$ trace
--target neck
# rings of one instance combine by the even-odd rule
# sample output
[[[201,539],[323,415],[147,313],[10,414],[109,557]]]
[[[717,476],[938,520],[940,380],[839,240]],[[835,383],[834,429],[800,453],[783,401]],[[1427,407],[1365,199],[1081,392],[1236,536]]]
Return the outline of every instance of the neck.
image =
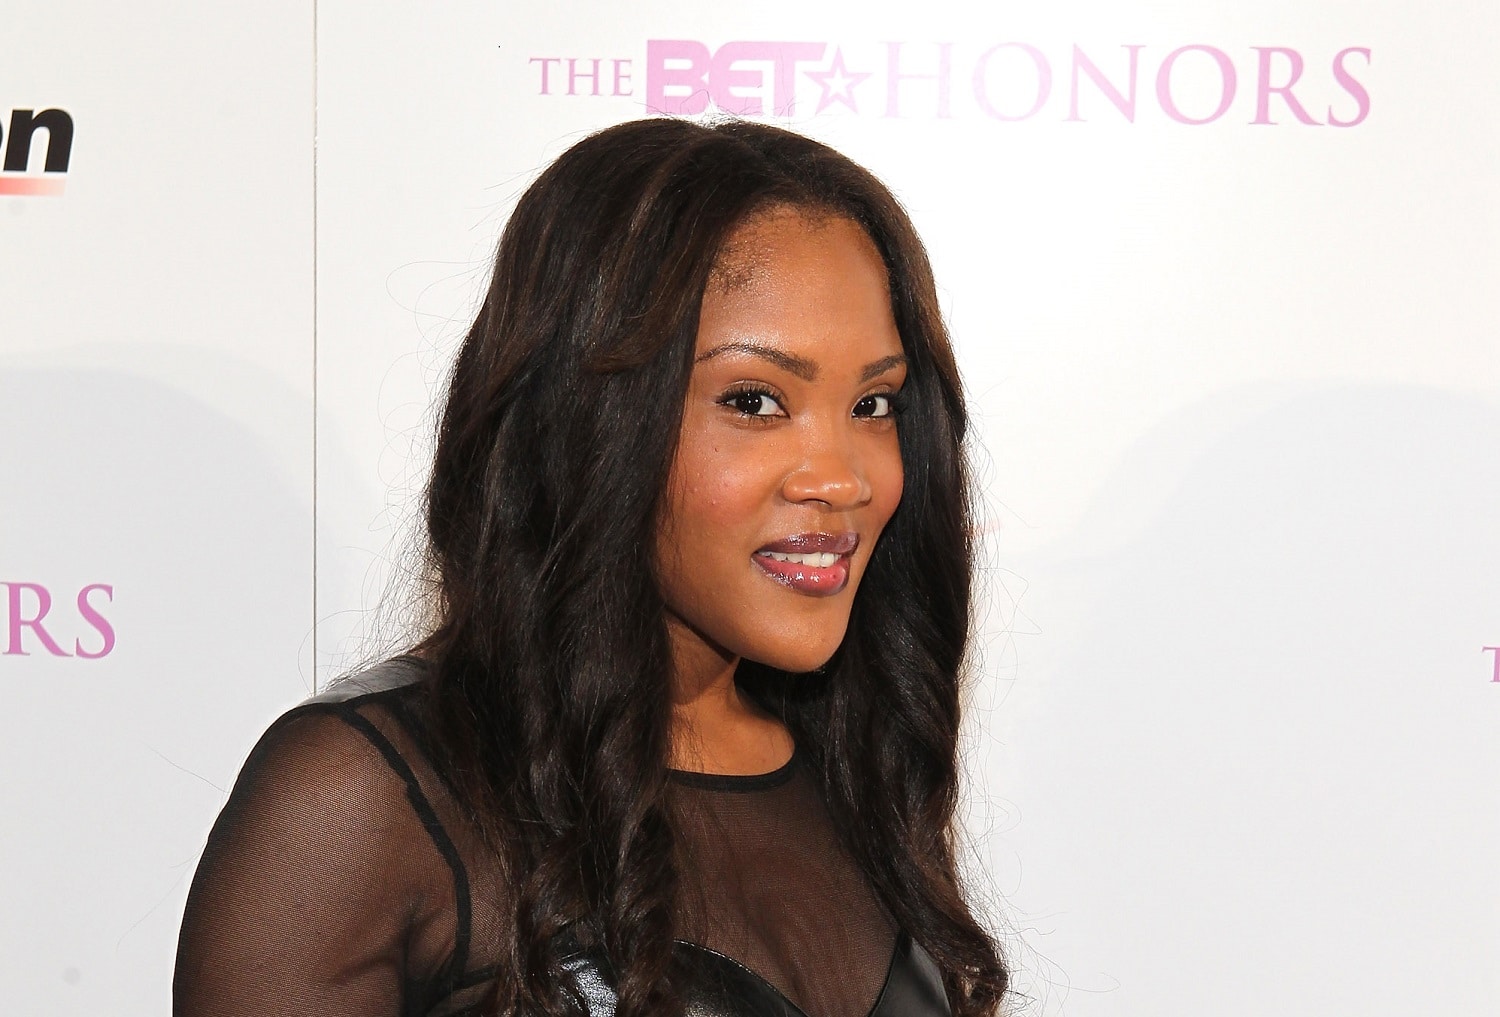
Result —
[[[785,726],[741,693],[733,678],[740,658],[708,642],[674,617],[668,620],[673,652],[672,718],[669,765],[674,769],[713,774],[756,774],[770,772],[785,763],[792,753],[793,741]]]

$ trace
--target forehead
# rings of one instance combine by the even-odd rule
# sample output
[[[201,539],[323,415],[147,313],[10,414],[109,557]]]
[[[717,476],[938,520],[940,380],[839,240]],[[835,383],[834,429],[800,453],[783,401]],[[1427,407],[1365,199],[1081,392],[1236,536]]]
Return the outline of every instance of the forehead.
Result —
[[[811,255],[826,255],[829,248],[852,244],[865,247],[879,260],[873,243],[859,224],[841,215],[790,206],[774,206],[751,216],[730,231],[714,260],[707,289],[723,292],[746,288],[765,281],[778,261],[795,260]]]
[[[780,207],[753,217],[733,230],[719,252],[704,294],[698,339],[699,353],[715,342],[748,337],[790,345],[805,345],[822,340],[838,340],[838,346],[852,344],[883,354],[900,351],[900,340],[892,314],[888,275],[883,259],[865,230],[849,218]]]

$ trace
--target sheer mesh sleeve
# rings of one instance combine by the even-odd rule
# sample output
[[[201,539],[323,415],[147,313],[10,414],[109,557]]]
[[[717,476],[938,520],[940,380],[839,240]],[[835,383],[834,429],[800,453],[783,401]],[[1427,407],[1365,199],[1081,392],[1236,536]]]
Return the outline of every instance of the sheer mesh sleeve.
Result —
[[[502,873],[432,762],[420,662],[400,657],[348,681],[276,721],[252,752],[211,834],[191,888],[178,947],[174,1000],[175,1017],[471,1017],[492,984],[503,941],[501,916],[512,897]],[[836,834],[812,776],[797,756],[773,773],[743,778],[676,773],[671,797],[680,853],[679,946],[723,956],[751,977],[756,1000],[770,991],[799,1012],[824,1017],[867,1017],[883,995],[898,954],[895,926]],[[759,1012],[753,999],[725,1013]]]
[[[292,1017],[372,1017],[403,1012],[403,985],[413,974],[408,946],[418,920],[446,876],[429,834],[412,808],[408,785],[375,739],[336,709],[304,708],[274,725],[252,752],[214,828],[191,887],[179,943],[174,988],[174,1013],[179,1017]]]

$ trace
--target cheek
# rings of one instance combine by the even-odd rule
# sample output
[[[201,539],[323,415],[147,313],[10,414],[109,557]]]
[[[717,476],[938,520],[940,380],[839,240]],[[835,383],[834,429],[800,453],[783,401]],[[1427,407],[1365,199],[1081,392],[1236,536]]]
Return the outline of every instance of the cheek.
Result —
[[[754,527],[754,516],[778,487],[778,465],[770,443],[760,436],[758,441],[736,440],[736,435],[719,435],[716,440],[699,439],[683,449],[680,462],[683,483],[678,501],[686,513],[685,521],[695,519],[700,528],[707,528],[710,521],[717,527]]]
[[[729,558],[725,553],[740,550],[739,545],[755,535],[760,509],[765,502],[766,479],[754,460],[731,442],[712,442],[700,441],[682,449],[674,473],[671,539],[705,569],[728,566]]]
[[[700,447],[693,450],[691,457],[683,464],[682,482],[674,499],[684,530],[701,531],[714,529],[723,517],[731,515],[735,496],[733,484],[734,474],[722,449],[715,447]]]
[[[899,448],[893,441],[890,448],[877,458],[871,469],[871,483],[872,505],[880,517],[882,526],[893,514],[900,502],[904,488],[904,471]]]

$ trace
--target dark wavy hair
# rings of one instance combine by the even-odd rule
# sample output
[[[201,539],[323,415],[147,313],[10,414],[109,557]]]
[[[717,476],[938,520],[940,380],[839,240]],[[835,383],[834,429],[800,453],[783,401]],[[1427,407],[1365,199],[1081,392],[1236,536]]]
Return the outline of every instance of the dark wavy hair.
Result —
[[[438,594],[436,629],[424,643],[443,762],[514,889],[489,1010],[560,1017],[577,1011],[562,965],[561,932],[604,950],[616,975],[620,1017],[654,1017],[681,1011],[673,976],[674,850],[666,801],[671,657],[653,555],[691,367],[702,296],[726,236],[749,217],[779,206],[854,220],[869,234],[887,266],[894,315],[908,361],[907,402],[898,430],[905,480],[902,500],[870,558],[842,645],[830,663],[813,675],[788,675],[747,659],[736,674],[742,687],[783,719],[806,755],[848,849],[896,921],[936,959],[957,1017],[995,1013],[1008,982],[996,944],[970,913],[956,872],[954,843],[960,674],[969,633],[972,559],[963,398],[925,250],[897,199],[868,172],[821,143],[760,123],[649,119],[602,130],[571,147],[526,190],[502,235],[489,290],[456,360],[441,421],[425,515]]]

